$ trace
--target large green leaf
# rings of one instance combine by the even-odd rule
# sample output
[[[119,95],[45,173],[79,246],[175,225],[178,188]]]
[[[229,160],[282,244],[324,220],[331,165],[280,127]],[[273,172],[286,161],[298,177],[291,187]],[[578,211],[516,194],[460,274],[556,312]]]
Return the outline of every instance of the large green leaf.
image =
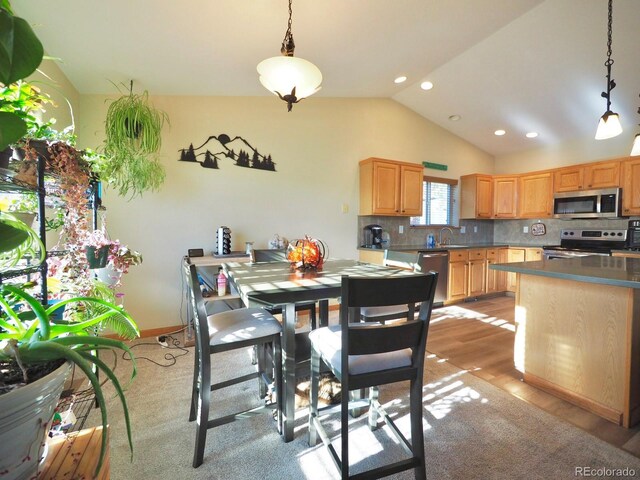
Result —
[[[0,83],[8,85],[26,77],[35,71],[42,61],[44,51],[41,43],[29,25],[24,19],[12,15],[7,11],[0,8]]]
[[[26,241],[29,236],[28,232],[25,231],[4,223],[0,222],[0,253],[11,251],[19,246]]]
[[[27,126],[25,122],[15,114],[7,112],[0,112],[0,151],[4,150],[7,146],[16,142],[24,136],[27,132]]]

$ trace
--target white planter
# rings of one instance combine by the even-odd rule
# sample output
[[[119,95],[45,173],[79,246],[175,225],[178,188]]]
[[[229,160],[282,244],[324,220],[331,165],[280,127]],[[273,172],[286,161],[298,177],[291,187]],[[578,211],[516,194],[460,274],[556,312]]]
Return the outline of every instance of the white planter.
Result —
[[[67,362],[52,373],[32,383],[6,394],[0,395],[0,476],[4,480],[25,480],[36,478],[40,456],[43,449],[45,436],[64,385],[65,381],[71,370],[71,364]]]
[[[122,273],[114,269],[110,263],[106,267],[92,270],[97,274],[98,279],[110,286],[117,284],[120,280]]]

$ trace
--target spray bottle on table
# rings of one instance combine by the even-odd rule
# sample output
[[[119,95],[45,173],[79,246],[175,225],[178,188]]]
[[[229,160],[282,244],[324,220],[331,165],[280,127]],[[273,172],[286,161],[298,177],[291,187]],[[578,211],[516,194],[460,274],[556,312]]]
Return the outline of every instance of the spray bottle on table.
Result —
[[[223,272],[222,268],[219,268],[219,270],[217,278],[217,285],[218,295],[221,296],[225,295],[226,293],[227,279]]]

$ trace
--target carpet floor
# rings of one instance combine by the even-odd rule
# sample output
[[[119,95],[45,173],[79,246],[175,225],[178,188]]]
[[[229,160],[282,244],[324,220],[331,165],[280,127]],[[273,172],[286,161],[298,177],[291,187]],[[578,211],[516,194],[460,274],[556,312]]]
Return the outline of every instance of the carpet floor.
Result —
[[[428,478],[440,480],[453,479],[567,479],[583,476],[594,478],[640,478],[640,459],[633,456],[547,413],[432,355],[428,355],[425,364],[424,405],[423,418]],[[196,469],[191,468],[196,424],[188,422],[193,364],[193,347],[168,368],[163,368],[142,357],[164,364],[173,363],[166,354],[181,354],[178,350],[163,348],[158,345],[138,345],[134,350],[138,363],[138,375],[127,392],[133,428],[134,454],[131,461],[119,401],[107,386],[111,432],[111,476],[112,480],[205,479],[335,479],[339,477],[328,454],[322,445],[309,447],[307,443],[307,409],[300,410],[296,418],[295,439],[289,443],[282,442],[270,415],[262,415],[209,430],[203,465]],[[404,453],[385,426],[373,433],[366,427],[366,415],[352,421],[350,432],[350,462],[354,472],[365,470],[387,461],[403,458]],[[214,393],[212,417],[233,412],[246,406],[257,405],[257,380]],[[408,407],[408,383],[381,387],[380,400],[405,434],[409,436]],[[213,376],[228,378],[251,370],[249,350],[218,354]],[[119,358],[116,372],[125,379],[131,365]],[[99,425],[99,413],[94,409],[85,426]],[[339,425],[337,415],[324,421],[330,431]],[[392,477],[399,479],[413,479],[412,471]]]

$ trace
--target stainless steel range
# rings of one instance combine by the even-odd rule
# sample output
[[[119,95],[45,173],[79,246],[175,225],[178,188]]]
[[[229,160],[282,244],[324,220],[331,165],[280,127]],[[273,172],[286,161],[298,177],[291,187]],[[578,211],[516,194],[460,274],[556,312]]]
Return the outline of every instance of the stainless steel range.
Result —
[[[544,259],[569,258],[592,255],[610,256],[612,250],[621,249],[625,248],[627,236],[627,230],[623,229],[563,229],[561,232],[560,246],[543,246]]]

